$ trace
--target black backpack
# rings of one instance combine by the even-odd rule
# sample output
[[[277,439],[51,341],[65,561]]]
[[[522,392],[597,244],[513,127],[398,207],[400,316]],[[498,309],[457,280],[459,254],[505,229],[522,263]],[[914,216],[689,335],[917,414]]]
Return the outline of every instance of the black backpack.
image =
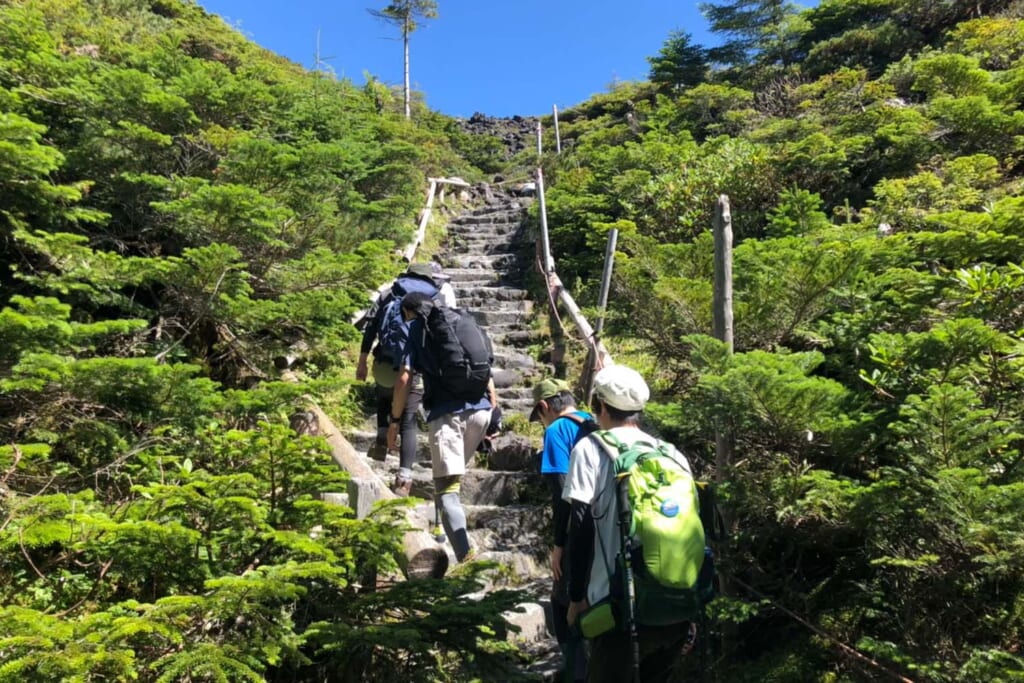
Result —
[[[425,326],[433,354],[437,362],[437,372],[434,385],[430,390],[432,402],[456,399],[471,402],[477,401],[486,395],[491,375],[493,353],[491,341],[469,311],[449,308],[435,303],[426,319]]]

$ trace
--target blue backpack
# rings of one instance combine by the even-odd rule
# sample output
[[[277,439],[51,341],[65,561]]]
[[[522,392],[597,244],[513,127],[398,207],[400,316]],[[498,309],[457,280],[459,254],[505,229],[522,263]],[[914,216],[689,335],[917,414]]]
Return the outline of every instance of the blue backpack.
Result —
[[[390,294],[379,310],[380,322],[378,328],[378,340],[379,358],[390,361],[396,371],[400,363],[408,335],[408,324],[404,319],[401,312],[401,300],[408,293],[419,292],[435,298],[440,290],[433,281],[416,275],[404,274],[395,280]]]

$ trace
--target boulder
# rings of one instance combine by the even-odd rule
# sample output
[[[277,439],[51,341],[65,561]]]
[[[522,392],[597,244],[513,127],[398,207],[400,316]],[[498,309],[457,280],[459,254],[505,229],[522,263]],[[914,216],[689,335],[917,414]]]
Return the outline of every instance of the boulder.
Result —
[[[535,450],[530,441],[527,437],[512,433],[507,433],[492,438],[492,448],[488,458],[488,467],[493,470],[510,471],[517,471],[532,470],[534,466],[534,456]]]

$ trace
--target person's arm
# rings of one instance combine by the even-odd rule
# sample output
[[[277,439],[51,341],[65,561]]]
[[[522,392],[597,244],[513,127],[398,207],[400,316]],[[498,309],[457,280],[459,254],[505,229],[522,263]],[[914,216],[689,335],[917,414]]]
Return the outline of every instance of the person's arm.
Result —
[[[594,522],[590,505],[573,499],[571,505],[569,522],[568,543],[569,562],[568,571],[568,590],[570,602],[566,620],[570,626],[575,623],[579,615],[589,607],[586,595],[587,584],[593,548],[594,530]]]
[[[384,309],[384,295],[382,294],[373,305],[368,315],[368,321],[363,331],[363,335],[361,343],[359,360],[357,365],[356,374],[357,381],[365,381],[368,375],[368,357],[379,332],[381,322],[380,318],[381,314]]]
[[[488,399],[491,404],[492,409],[498,407],[498,402],[496,388],[494,383],[493,376],[489,380],[487,389],[488,395]]]
[[[551,473],[543,475],[548,479],[552,495],[553,529],[553,546],[565,548],[567,542],[571,504],[561,497],[566,475],[558,473]]]
[[[586,585],[588,579],[594,539],[594,522],[590,505],[573,499],[570,508],[568,531],[567,535],[569,554],[569,597],[572,602],[580,602],[586,599]]]

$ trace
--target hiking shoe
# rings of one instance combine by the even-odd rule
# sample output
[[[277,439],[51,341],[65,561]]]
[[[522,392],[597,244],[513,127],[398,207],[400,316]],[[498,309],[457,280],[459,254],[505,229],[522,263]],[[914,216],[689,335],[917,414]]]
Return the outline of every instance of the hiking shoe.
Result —
[[[409,477],[398,475],[392,487],[392,491],[397,495],[401,497],[406,497],[410,496],[413,480]]]

